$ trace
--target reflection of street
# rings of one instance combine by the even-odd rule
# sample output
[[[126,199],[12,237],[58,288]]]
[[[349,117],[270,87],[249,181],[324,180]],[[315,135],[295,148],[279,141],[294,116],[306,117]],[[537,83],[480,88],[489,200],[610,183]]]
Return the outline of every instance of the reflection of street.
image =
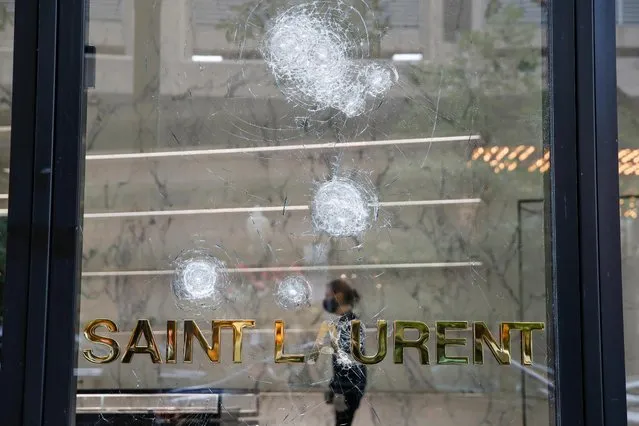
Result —
[[[521,424],[522,418],[521,405],[513,404],[512,398],[506,393],[486,395],[441,394],[379,393],[366,393],[354,424],[360,426],[400,424],[410,426],[420,426],[424,424],[431,426],[451,426],[481,424]],[[259,395],[241,394],[225,394],[223,390],[213,390],[220,393],[219,403],[207,413],[199,411],[181,413],[177,407],[188,404],[188,400],[172,406],[167,405],[166,411],[153,411],[136,414],[123,414],[115,415],[104,410],[102,414],[82,415],[84,422],[79,424],[89,424],[89,420],[98,421],[107,419],[116,424],[126,424],[127,420],[144,418],[145,414],[150,414],[164,424],[181,424],[180,421],[189,421],[201,425],[224,418],[224,425],[240,424],[279,425],[285,424],[314,426],[331,424],[332,407],[324,402],[323,392],[263,393]],[[530,399],[526,425],[538,426],[547,425],[548,413],[540,399]],[[229,399],[228,404],[223,403],[226,395],[230,397],[243,397],[243,401]],[[201,399],[202,395],[192,395],[193,400]]]
[[[632,424],[639,424],[639,377],[628,377],[626,386],[627,392],[626,397],[628,408],[628,422]]]
[[[552,370],[541,365],[533,365],[532,368],[523,366],[515,361],[511,363],[523,371],[526,376],[534,380],[537,389],[540,394],[548,395],[554,387]],[[627,416],[629,424],[639,424],[639,396],[635,394],[639,389],[639,379],[632,377],[628,377],[626,387],[626,399],[628,407],[628,412]]]
[[[499,393],[489,395],[481,394],[466,396],[451,391],[445,386],[430,393],[414,394],[390,394],[382,392],[367,392],[360,415],[355,424],[360,425],[390,424],[385,419],[395,418],[404,420],[406,425],[422,425],[421,421],[428,421],[428,425],[447,426],[472,423],[462,423],[463,418],[471,419],[486,411],[488,406],[502,407],[499,411],[502,419],[505,414],[513,421],[522,417],[521,406],[516,406],[510,397],[503,396]],[[331,409],[323,404],[323,392],[310,390],[303,392],[281,392],[243,393],[247,401],[256,398],[256,412],[230,415],[233,407],[229,406],[226,414],[229,419],[239,419],[249,425],[253,420],[258,424],[281,424],[289,422],[298,425],[316,425],[323,424],[325,418],[331,415]],[[524,366],[512,360],[513,367],[522,371],[539,394],[528,397],[526,415],[528,425],[544,425],[548,414],[540,405],[545,397],[554,386],[551,370],[541,365]],[[202,390],[221,395],[222,401],[221,407],[224,411],[224,394],[238,390],[224,390],[224,384],[231,382],[238,376],[247,374],[252,367],[247,367],[237,371],[220,381],[172,390],[171,394],[184,394],[173,399],[176,404],[172,406],[164,405],[163,408],[170,412],[188,411],[188,406],[202,398]],[[635,393],[639,387],[639,381],[630,377],[627,384],[628,420],[629,424],[639,424],[639,397]],[[159,414],[158,417],[172,424],[179,420],[205,419],[204,415],[191,412],[187,414]],[[285,381],[287,378],[267,367],[268,377],[261,380]],[[97,410],[107,416],[120,409],[113,405],[108,408]],[[127,401],[122,409],[131,409],[131,401]],[[264,359],[259,362],[267,364],[272,360]],[[217,417],[217,413],[211,413],[211,419]],[[79,412],[88,413],[80,407]],[[321,387],[327,383],[317,383]]]

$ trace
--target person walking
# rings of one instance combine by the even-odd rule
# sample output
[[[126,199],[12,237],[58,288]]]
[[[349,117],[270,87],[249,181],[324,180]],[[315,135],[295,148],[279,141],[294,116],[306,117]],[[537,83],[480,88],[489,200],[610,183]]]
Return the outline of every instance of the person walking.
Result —
[[[336,426],[348,426],[352,425],[356,412],[364,395],[367,382],[367,375],[366,366],[353,360],[351,350],[351,321],[358,318],[353,312],[353,308],[360,300],[359,294],[349,283],[342,279],[337,279],[330,282],[327,286],[326,294],[323,304],[324,309],[328,312],[339,316],[336,323],[337,338],[336,345],[337,349],[332,356],[333,375],[329,385],[326,402],[334,406],[335,412]],[[364,351],[364,331],[362,328],[360,337],[362,352]]]

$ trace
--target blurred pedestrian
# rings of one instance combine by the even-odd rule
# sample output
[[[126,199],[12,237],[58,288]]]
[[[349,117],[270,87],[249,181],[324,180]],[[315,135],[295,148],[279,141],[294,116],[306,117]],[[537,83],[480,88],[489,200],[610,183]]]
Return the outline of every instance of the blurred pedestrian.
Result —
[[[352,425],[354,417],[365,391],[367,380],[366,366],[357,362],[352,358],[351,347],[351,321],[359,318],[353,312],[353,307],[361,300],[358,293],[345,279],[335,279],[328,284],[323,306],[326,311],[339,316],[336,324],[337,338],[337,349],[332,356],[333,376],[329,385],[326,401],[334,406],[335,410],[336,426],[348,426]],[[364,352],[364,329],[361,333],[361,347]]]

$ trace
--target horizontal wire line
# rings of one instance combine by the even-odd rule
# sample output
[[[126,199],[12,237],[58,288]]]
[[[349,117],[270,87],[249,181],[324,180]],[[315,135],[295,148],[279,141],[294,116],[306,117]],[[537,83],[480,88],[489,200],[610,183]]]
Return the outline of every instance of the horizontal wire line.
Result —
[[[336,143],[337,142],[270,146],[231,148],[209,149],[132,153],[110,154],[90,154],[85,157],[87,161],[106,160],[139,159],[171,157],[194,156],[203,156],[271,152],[298,150],[314,150],[382,146],[403,145],[429,143],[458,142],[465,142],[476,141],[482,138],[478,135],[420,138],[374,141],[360,141]]]
[[[308,211],[310,206],[304,205],[298,205],[286,206],[283,205],[279,206],[253,207],[243,207],[200,209],[170,210],[149,211],[107,212],[86,213],[84,217],[89,219],[102,218],[135,217],[160,216],[196,215],[209,214],[244,213],[267,212]],[[379,202],[374,206],[383,207],[405,207],[418,206],[441,205],[464,204],[478,204],[483,201],[479,198],[470,198],[467,199],[420,200],[412,201]]]
[[[136,217],[159,216],[199,215],[204,214],[242,213],[265,212],[306,211],[310,210],[307,205],[301,205],[283,206],[249,207],[198,209],[170,210],[146,211],[114,212],[105,212],[85,213],[83,217],[91,219],[98,218]],[[478,204],[483,201],[479,198],[469,198],[465,199],[450,199],[380,202],[374,205],[381,207],[406,207],[417,206],[440,205],[471,204]],[[8,209],[0,209],[0,217],[8,215]],[[6,194],[0,194],[0,199],[6,199],[1,196]]]
[[[230,268],[226,270],[230,273],[280,272],[320,271],[339,270],[398,269],[442,268],[482,266],[483,262],[473,261],[465,262],[434,262],[412,263],[384,264],[335,265],[271,267],[239,268]],[[171,275],[175,272],[172,270],[133,270],[129,271],[105,271],[85,272],[81,273],[83,277],[135,276],[148,276]]]
[[[252,334],[254,333],[261,334],[269,334],[273,333],[273,328],[247,328],[246,331]],[[285,333],[296,333],[300,334],[305,333],[317,333],[317,329],[287,328]],[[120,331],[110,332],[109,335],[114,336],[131,336],[131,330],[118,330]],[[153,329],[153,335],[166,335],[166,329]],[[377,332],[377,329],[373,327],[364,327],[364,331],[373,333]],[[231,329],[221,328],[221,332],[226,334],[234,332]],[[211,332],[205,329],[201,331],[205,336],[210,337]],[[178,334],[184,334],[183,330],[178,329]],[[187,319],[178,319],[178,324]],[[209,318],[215,318],[214,313]],[[162,324],[162,320],[158,323]],[[79,334],[83,337],[82,333]]]

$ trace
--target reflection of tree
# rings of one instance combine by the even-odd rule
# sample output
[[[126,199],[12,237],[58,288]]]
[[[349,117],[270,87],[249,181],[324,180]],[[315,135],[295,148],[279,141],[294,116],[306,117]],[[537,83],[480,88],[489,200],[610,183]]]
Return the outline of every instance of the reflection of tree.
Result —
[[[234,13],[234,17],[221,22],[217,27],[225,31],[227,41],[239,44],[244,58],[255,54],[255,52],[243,51],[247,43],[261,40],[270,21],[275,18],[281,12],[294,4],[290,1],[284,0],[275,0],[258,2],[252,1],[231,8]],[[381,0],[362,1],[356,0],[348,3],[362,16],[367,27],[370,44],[370,58],[378,58],[381,53],[381,40],[388,31],[390,23],[390,18],[386,12],[386,7]]]
[[[106,101],[97,96],[89,96],[87,103],[87,108],[90,110],[96,110],[94,119],[92,120],[86,136],[86,150],[89,151],[93,149],[96,142],[104,130],[108,128],[111,119],[113,119],[118,111],[124,105],[116,105],[115,103]]]
[[[415,116],[426,115],[433,118],[418,130],[436,133],[481,134],[483,144],[490,146],[500,145],[513,147],[524,144],[541,148],[545,128],[542,48],[533,46],[540,27],[522,22],[523,10],[515,5],[501,5],[487,9],[485,26],[479,31],[470,31],[460,36],[457,52],[448,62],[412,67],[411,82],[420,93],[407,101]],[[517,200],[541,193],[541,177],[520,168],[510,173],[494,174],[492,169],[483,165],[466,168],[461,165],[469,158],[467,153],[434,168],[431,161],[424,159],[422,165],[434,188],[440,188],[442,197],[450,193],[455,184],[472,184],[472,194],[482,199],[482,205],[469,215],[470,226],[466,229],[458,223],[447,220],[450,210],[438,207],[421,216],[416,224],[410,224],[412,231],[424,234],[432,241],[436,251],[443,255],[472,256],[483,263],[481,270],[473,272],[473,293],[486,300],[471,305],[474,313],[492,322],[505,315],[520,316],[520,306],[534,308],[525,311],[527,315],[543,315],[545,309],[543,296],[545,289],[543,279],[523,294],[519,294],[517,275],[518,243]],[[523,260],[534,263],[531,268],[541,271],[546,267],[535,258]],[[495,385],[484,380],[479,380],[486,392]],[[543,228],[538,228],[537,238],[543,238]],[[444,295],[450,292],[449,288],[438,289]],[[501,386],[509,386],[506,376]],[[488,405],[486,415],[494,409]],[[420,123],[416,118],[407,122]]]
[[[541,50],[530,46],[538,27],[521,22],[522,10],[516,6],[502,6],[488,17],[485,28],[480,31],[470,31],[462,35],[459,41],[457,54],[446,63],[412,67],[411,82],[423,92],[408,101],[414,115],[421,115],[427,107],[432,132],[481,134],[483,144],[497,144],[513,146],[525,143],[539,147],[543,136]],[[521,193],[533,190],[531,186],[537,181],[524,171],[517,171],[505,180],[500,179],[489,168],[474,167],[467,173],[456,172],[465,160],[459,157],[448,160],[458,164],[446,164],[431,171],[435,187],[440,188],[440,196],[444,197],[455,186],[454,182],[474,182],[475,193],[480,196],[486,205],[483,210],[490,211],[490,215],[476,220],[471,229],[485,231],[485,235],[478,237],[472,251],[490,247],[490,236],[496,226],[502,235],[514,235],[515,228],[503,234],[504,220],[514,221],[515,217],[507,210],[503,194],[495,188],[506,185],[500,189],[507,190],[514,176],[521,185]],[[436,208],[432,215],[423,215],[419,225],[439,242],[452,239],[459,241],[449,241],[448,250],[469,253],[468,241],[456,232],[441,228],[441,213]],[[507,255],[512,252],[516,241],[506,237],[503,254],[485,252],[482,260],[490,262],[492,268],[502,276],[514,257]],[[421,168],[432,168],[426,158]],[[421,122],[416,119],[406,121]]]
[[[479,31],[470,31],[461,35],[456,54],[446,62],[414,66],[410,73],[410,82],[415,89],[407,100],[407,117],[403,122],[411,123],[409,133],[444,134],[481,134],[483,144],[509,146],[525,144],[541,148],[544,125],[543,105],[544,93],[541,49],[533,44],[540,27],[522,22],[522,9],[515,6],[502,6],[487,14],[486,26]],[[517,199],[539,196],[542,176],[519,169],[513,172],[497,174],[484,165],[465,167],[468,152],[451,153],[443,159],[427,157],[420,161],[426,183],[441,198],[460,192],[481,198],[483,203],[460,220],[451,219],[451,208],[442,206],[424,208],[416,221],[408,221],[400,216],[394,218],[393,224],[431,241],[438,258],[464,260],[471,258],[482,261],[483,267],[472,270],[472,288],[458,288],[449,284],[457,281],[454,270],[444,271],[443,285],[436,284],[429,288],[432,305],[423,304],[426,317],[433,306],[452,307],[464,292],[480,299],[468,305],[472,313],[492,323],[505,316],[520,316],[519,306],[525,306],[527,315],[543,315],[544,309],[544,284],[541,279],[537,286],[519,295],[517,275],[518,243]],[[477,386],[489,393],[496,384],[485,380],[482,373],[476,373]],[[534,263],[531,268],[543,271],[544,266],[535,259],[523,260]],[[413,297],[419,299],[422,283],[415,283]],[[543,228],[539,228],[537,236],[542,239]],[[486,417],[495,408],[487,406]]]
[[[4,30],[6,28],[7,24],[12,22],[12,16],[9,12],[6,4],[4,3],[0,3],[0,30]]]
[[[487,18],[496,13],[503,7],[503,0],[489,0],[486,10],[485,15]],[[547,7],[547,0],[529,0],[531,4],[535,4],[543,8]]]
[[[156,238],[162,243],[166,242],[165,238],[172,222],[171,218],[158,220],[154,218],[148,219],[134,219],[121,221],[119,230],[110,240],[109,244],[99,248],[85,247],[83,257],[84,268],[95,261],[102,270],[126,271],[139,262],[142,254],[148,249],[151,242]],[[83,298],[92,299],[107,296],[118,309],[118,315],[116,319],[121,328],[129,327],[140,315],[144,316],[148,314],[146,307],[149,301],[148,295],[154,282],[139,283],[127,275],[123,276],[106,277],[97,282],[97,285],[92,285],[90,280],[83,282],[82,292]],[[109,211],[121,195],[120,191],[126,190],[129,182],[123,182],[116,185],[115,189],[109,187],[108,183],[104,188],[104,209]],[[150,172],[153,176],[158,191],[163,195],[163,199],[168,203],[168,192],[165,181],[161,181],[153,168]],[[152,260],[157,262],[156,254],[151,251]]]
[[[433,129],[459,134],[460,131],[479,132],[486,143],[505,142],[502,144],[520,143],[529,138],[534,145],[541,140],[542,119],[541,49],[532,47],[537,27],[522,22],[523,10],[516,6],[504,6],[488,18],[483,30],[463,32],[458,43],[458,53],[448,62],[442,64],[415,66],[410,74],[410,81],[421,93],[408,101],[416,116],[428,111],[428,116],[435,116],[429,124]],[[411,120],[418,124],[425,120]]]
[[[13,16],[9,12],[5,3],[0,3],[0,35],[9,28],[13,23]],[[11,107],[11,87],[7,85],[0,85],[0,114],[4,113],[1,110],[2,109]]]

